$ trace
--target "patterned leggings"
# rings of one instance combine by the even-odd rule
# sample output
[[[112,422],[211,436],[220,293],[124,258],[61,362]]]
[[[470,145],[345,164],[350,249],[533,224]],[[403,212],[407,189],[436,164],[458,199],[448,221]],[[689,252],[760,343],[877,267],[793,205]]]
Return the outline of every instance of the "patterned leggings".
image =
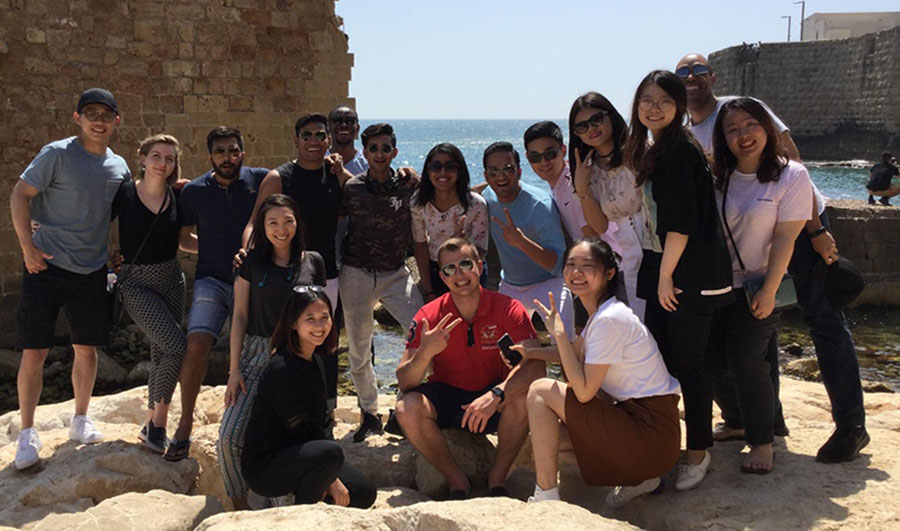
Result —
[[[246,335],[244,341],[239,364],[239,368],[244,379],[247,392],[239,392],[235,404],[227,408],[222,418],[217,445],[218,460],[227,493],[231,498],[239,498],[247,492],[248,488],[241,472],[240,462],[245,433],[257,391],[260,376],[270,359],[268,348],[269,339],[261,336]]]
[[[187,345],[182,326],[185,302],[185,278],[176,260],[156,264],[124,266],[122,274],[121,289],[126,310],[134,321],[150,339],[151,366],[148,380],[149,396],[148,407],[152,410],[157,402],[169,404],[179,377],[182,361]]]

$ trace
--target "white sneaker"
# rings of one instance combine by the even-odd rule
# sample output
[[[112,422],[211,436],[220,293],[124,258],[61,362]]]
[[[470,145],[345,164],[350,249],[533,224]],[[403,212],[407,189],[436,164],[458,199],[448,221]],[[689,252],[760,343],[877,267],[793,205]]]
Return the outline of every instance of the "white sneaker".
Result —
[[[543,490],[537,485],[535,485],[535,490],[533,495],[528,498],[527,503],[531,503],[549,501],[560,501],[559,490],[558,486],[547,490]]]
[[[91,444],[99,442],[103,440],[103,435],[86,415],[75,415],[72,419],[69,434],[70,439],[77,441],[83,444]]]
[[[606,504],[614,508],[619,508],[624,506],[634,499],[640,496],[657,490],[662,484],[661,478],[651,478],[635,486],[617,486],[606,496]]]
[[[29,428],[21,431],[18,438],[17,449],[15,457],[15,466],[17,470],[23,470],[32,466],[39,462],[39,452],[43,446],[37,432],[34,428]]]
[[[686,491],[697,487],[703,480],[707,472],[711,459],[710,453],[705,451],[704,457],[700,464],[694,465],[684,463],[679,465],[677,478],[675,484],[676,491]]]

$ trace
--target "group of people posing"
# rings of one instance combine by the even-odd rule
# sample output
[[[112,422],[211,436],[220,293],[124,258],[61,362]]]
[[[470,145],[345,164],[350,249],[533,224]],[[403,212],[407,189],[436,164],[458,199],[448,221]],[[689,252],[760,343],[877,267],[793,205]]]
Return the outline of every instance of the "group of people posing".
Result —
[[[742,439],[750,446],[740,470],[761,475],[774,470],[773,436],[787,434],[778,397],[777,294],[788,272],[813,338],[837,429],[816,455],[821,462],[849,461],[868,443],[856,355],[846,320],[811,272],[839,259],[823,206],[784,124],[759,99],[714,96],[715,75],[703,55],[690,54],[670,71],[653,70],[638,84],[628,123],[610,101],[595,91],[577,97],[569,112],[567,139],[555,122],[538,122],[524,131],[524,157],[550,190],[522,183],[520,152],[507,141],[488,145],[482,159],[485,185],[472,185],[467,163],[457,146],[442,142],[428,152],[420,175],[412,168],[393,169],[398,137],[389,123],[372,124],[360,134],[357,114],[348,107],[303,116],[295,123],[296,158],[272,170],[244,166],[244,139],[237,129],[221,126],[208,132],[210,171],[186,184],[180,178],[180,143],[168,134],[153,135],[140,143],[140,176],[132,180],[126,162],[107,147],[120,118],[114,96],[103,88],[84,91],[73,116],[81,134],[46,145],[22,174],[9,201],[26,268],[17,322],[18,347],[24,350],[17,383],[22,422],[15,462],[19,470],[38,463],[41,444],[33,425],[45,361],[60,308],[66,311],[75,355],[72,376],[76,408],[69,437],[87,445],[103,439],[87,412],[97,366],[96,348],[108,341],[107,229],[117,217],[121,255],[113,258],[125,307],[151,341],[148,411],[139,438],[171,462],[188,457],[194,407],[211,348],[231,315],[229,376],[218,445],[219,465],[234,508],[246,508],[249,489],[270,499],[292,494],[296,503],[326,502],[365,508],[374,502],[375,486],[345,459],[332,434],[338,372],[334,351],[340,326],[346,327],[351,375],[361,411],[355,442],[384,429],[373,367],[373,308],[378,301],[410,331],[399,366],[395,428],[447,478],[452,499],[468,498],[474,486],[450,453],[442,428],[498,433],[498,449],[485,486],[490,496],[508,495],[504,482],[529,432],[537,472],[534,500],[558,499],[557,468],[560,450],[573,450],[586,483],[613,486],[607,503],[619,507],[637,496],[662,489],[661,476],[678,463],[675,490],[695,489],[707,473],[713,441]],[[178,249],[198,254],[192,300],[184,330],[185,280],[175,256]],[[494,246],[501,266],[499,291],[486,290],[485,255]],[[166,433],[168,405],[180,381],[182,414],[171,440]],[[531,321],[535,312],[544,322],[552,344],[542,347]],[[683,399],[687,447],[682,457],[678,397]],[[417,286],[405,265],[410,247],[420,274]],[[546,363],[560,364],[564,380],[546,378]],[[723,424],[712,424],[712,401],[722,408]]]

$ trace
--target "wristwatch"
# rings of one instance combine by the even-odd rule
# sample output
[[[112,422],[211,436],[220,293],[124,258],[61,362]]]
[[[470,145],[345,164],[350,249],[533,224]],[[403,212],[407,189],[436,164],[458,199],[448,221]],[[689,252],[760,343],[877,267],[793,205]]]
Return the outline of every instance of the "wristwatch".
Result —
[[[500,386],[496,386],[492,388],[490,392],[494,395],[498,397],[502,404],[505,399],[505,395],[504,390],[499,387]]]
[[[823,225],[814,231],[810,232],[807,233],[810,239],[811,239],[823,234],[829,230]]]

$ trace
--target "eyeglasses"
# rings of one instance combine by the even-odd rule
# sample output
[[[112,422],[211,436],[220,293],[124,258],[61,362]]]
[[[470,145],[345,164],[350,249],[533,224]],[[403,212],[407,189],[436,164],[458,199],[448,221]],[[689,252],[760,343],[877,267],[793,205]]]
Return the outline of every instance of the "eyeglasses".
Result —
[[[584,134],[592,127],[598,127],[602,126],[605,120],[605,116],[609,113],[605,111],[600,111],[590,117],[587,120],[575,123],[573,127],[576,134]]]
[[[342,117],[337,117],[331,120],[330,120],[332,124],[337,125],[348,125],[352,126],[356,124],[358,120],[356,117],[350,116],[340,116]]]
[[[639,101],[639,108],[644,111],[648,111],[656,107],[662,112],[667,112],[675,106],[675,102],[671,98],[666,98],[659,100],[654,100],[649,98],[641,98]]]
[[[442,162],[440,161],[433,161],[428,164],[427,169],[430,173],[438,173],[442,172],[451,173],[456,173],[460,169],[460,165],[453,161]]]
[[[461,272],[471,272],[475,266],[475,261],[469,258],[465,258],[454,264],[455,263],[446,264],[441,267],[441,271],[444,276],[451,277],[455,275],[458,269]]]
[[[238,147],[230,147],[226,148],[220,147],[216,147],[211,152],[212,154],[218,156],[223,156],[227,154],[229,156],[239,156],[241,153],[241,149]]]
[[[392,152],[394,147],[389,144],[382,144],[380,147],[381,151],[386,154]],[[378,144],[373,143],[368,145],[367,150],[371,153],[377,153],[379,150]]]
[[[100,121],[110,123],[114,121],[116,117],[116,113],[112,111],[107,111],[87,110],[81,114],[85,119],[91,122],[96,122]]]
[[[695,64],[692,66],[683,66],[675,70],[675,74],[682,79],[687,79],[691,74],[695,77],[704,76],[709,74],[710,72],[708,65],[700,64]]]
[[[510,178],[516,176],[516,166],[513,164],[508,164],[500,168],[494,167],[486,168],[485,175],[489,178],[497,178],[501,173],[505,176]]]
[[[320,294],[325,293],[325,289],[321,286],[317,285],[296,285],[292,288],[294,293],[302,294],[311,292]]]
[[[300,136],[301,140],[305,142],[310,140],[314,136],[316,140],[320,142],[324,142],[327,138],[327,133],[324,131],[314,131],[316,132],[308,131],[302,131],[299,136]]]
[[[554,148],[546,149],[543,153],[533,152],[526,153],[526,157],[529,162],[535,164],[539,163],[542,159],[546,161],[550,161],[556,159],[560,151]],[[601,121],[602,124],[602,118]]]

